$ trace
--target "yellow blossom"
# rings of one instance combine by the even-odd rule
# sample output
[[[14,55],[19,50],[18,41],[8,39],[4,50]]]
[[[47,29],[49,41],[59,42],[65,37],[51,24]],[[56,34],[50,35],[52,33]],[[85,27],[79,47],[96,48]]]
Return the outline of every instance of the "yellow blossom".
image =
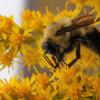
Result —
[[[32,31],[41,32],[43,29],[42,16],[40,12],[38,11],[31,11],[27,10],[23,12],[22,15],[22,25],[25,30]]]
[[[34,98],[34,100],[53,100],[53,98],[56,94],[57,92],[56,91],[52,91],[52,88],[49,86],[46,88],[47,89],[40,92],[40,89],[39,92]]]
[[[27,47],[29,48],[22,48],[23,60],[24,62],[23,63],[28,66],[29,70],[31,66],[36,66],[34,65],[38,64],[39,60],[40,62],[41,54],[38,50],[38,48],[32,48],[28,46]]]
[[[10,66],[11,64],[12,59],[13,61],[13,56],[12,52],[5,52],[1,54],[0,55],[0,64],[3,64],[5,66]]]
[[[3,53],[6,49],[4,43],[0,42],[0,53]]]
[[[79,84],[75,83],[73,84],[72,84],[68,86],[68,90],[67,95],[70,96],[71,100],[79,100],[79,96],[80,96],[82,88]]]
[[[58,78],[60,80],[67,83],[67,84],[71,84],[74,76],[78,73],[78,68],[74,67],[70,69],[66,69],[64,68],[56,70],[56,73],[55,71],[54,76]]]
[[[32,16],[32,12],[30,10],[27,10],[23,11],[22,15],[22,19],[25,20],[30,20],[30,19]]]
[[[50,24],[54,21],[54,14],[48,10],[48,7],[46,10],[46,14],[44,14],[43,19],[43,25],[46,26]]]
[[[57,21],[65,17],[71,18],[75,18],[77,15],[78,17],[78,15],[80,12],[81,8],[78,6],[74,11],[70,10],[67,9],[67,8],[59,12],[55,17],[55,21]]]
[[[46,88],[49,84],[49,78],[46,73],[40,74],[40,73],[36,75],[35,76],[36,81],[42,88]]]
[[[80,5],[82,7],[86,6],[85,5],[90,7],[94,7],[95,12],[96,10],[97,16],[95,17],[100,17],[100,8],[99,3],[100,5],[100,0],[70,0],[68,1],[77,5],[75,6],[79,6]]]
[[[4,91],[6,93],[13,96],[16,96],[15,84],[18,82],[18,77],[16,76],[15,75],[12,79],[11,77],[9,81],[6,81],[8,80],[2,81],[2,83],[0,87],[0,89]]]
[[[5,91],[0,91],[0,100],[14,100],[10,97],[12,96],[7,95],[9,94],[4,92]]]
[[[68,86],[65,82],[61,81],[59,81],[61,82],[57,81],[53,83],[54,90],[55,88],[58,92],[60,94],[66,95],[67,90],[67,86]]]
[[[18,49],[23,42],[24,42],[25,38],[24,37],[20,32],[20,31],[19,27],[14,27],[12,33],[9,37],[9,41],[10,41],[9,45],[12,47],[18,47]]]
[[[15,84],[16,89],[15,87],[16,93],[19,97],[25,97],[23,98],[27,97],[30,98],[32,95],[33,90],[32,85],[33,87],[34,78],[32,77],[31,79],[27,78],[23,78],[23,76],[20,81]]]
[[[1,41],[8,43],[8,39],[7,41],[9,35],[11,35],[11,34],[13,30],[12,31],[13,27],[16,27],[18,25],[13,21],[12,17],[10,17],[0,16],[0,23],[1,23],[0,27],[0,31]]]
[[[96,94],[96,100],[99,100],[100,98],[100,78],[98,77],[94,77],[92,80],[92,86],[94,90],[94,91]]]
[[[87,5],[93,7],[94,7],[95,11],[97,12],[97,16],[95,16],[99,18],[100,16],[100,8],[99,3],[100,5],[100,0],[88,0]]]
[[[54,21],[54,17],[55,17],[53,13],[48,10],[48,7],[46,7],[46,12],[43,16],[43,20],[42,18],[43,24],[45,27],[50,24]]]
[[[0,29],[0,33],[3,33],[10,34],[11,29],[14,24],[13,19],[12,21],[12,17],[10,17],[0,16],[0,24],[1,22]]]

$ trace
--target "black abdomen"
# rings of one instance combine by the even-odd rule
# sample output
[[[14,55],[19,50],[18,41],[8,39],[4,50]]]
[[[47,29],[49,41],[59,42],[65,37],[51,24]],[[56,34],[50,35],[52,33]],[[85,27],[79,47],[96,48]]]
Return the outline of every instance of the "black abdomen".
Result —
[[[94,27],[94,31],[89,34],[86,35],[87,44],[86,45],[90,47],[92,49],[99,54],[100,54],[100,32],[95,28]]]

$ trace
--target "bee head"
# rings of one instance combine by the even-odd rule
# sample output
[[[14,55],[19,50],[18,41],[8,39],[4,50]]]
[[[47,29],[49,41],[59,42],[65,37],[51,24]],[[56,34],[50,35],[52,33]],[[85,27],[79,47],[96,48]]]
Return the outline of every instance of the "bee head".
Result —
[[[43,56],[48,63],[54,68],[55,68],[59,67],[59,63],[63,60],[63,56],[64,52],[62,50],[61,52],[61,47],[57,45],[52,42],[48,41],[44,42],[43,41],[42,47],[45,51],[43,55]],[[52,55],[52,59],[54,60],[55,64],[52,63],[52,61],[50,61],[49,57],[46,55],[47,53]]]
[[[43,41],[42,47],[46,52],[51,54],[52,55],[56,56],[58,48],[58,46],[50,41],[45,41],[44,43]]]

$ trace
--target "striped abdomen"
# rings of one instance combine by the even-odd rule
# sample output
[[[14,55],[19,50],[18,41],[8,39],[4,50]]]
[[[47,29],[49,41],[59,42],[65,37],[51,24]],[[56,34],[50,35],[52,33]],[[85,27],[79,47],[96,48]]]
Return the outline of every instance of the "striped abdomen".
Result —
[[[94,32],[93,30],[90,34],[86,34],[86,37],[85,35],[87,42],[87,44],[85,45],[89,46],[89,48],[93,49],[93,50],[99,54],[100,54],[100,32],[95,28],[94,27]]]

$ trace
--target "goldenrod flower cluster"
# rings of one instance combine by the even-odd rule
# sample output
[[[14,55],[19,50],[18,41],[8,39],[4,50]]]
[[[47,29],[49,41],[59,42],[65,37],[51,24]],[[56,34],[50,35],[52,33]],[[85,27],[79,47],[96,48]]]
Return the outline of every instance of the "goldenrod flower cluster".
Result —
[[[97,15],[97,17],[100,17],[100,8],[99,3],[100,5],[100,0],[67,0],[70,2],[76,4],[77,7],[81,6],[79,7],[84,8],[86,6],[91,7],[93,9],[93,13],[94,11]]]
[[[91,74],[88,69],[84,69],[84,70],[78,65],[76,65],[69,69],[64,68],[58,69],[54,72],[50,72],[50,75],[47,73],[46,72],[42,73],[38,72],[38,69],[30,78],[21,76],[19,80],[17,76],[16,76],[10,79],[9,81],[5,80],[1,80],[0,83],[0,100],[100,100],[100,86],[99,88],[100,80],[100,73],[98,73],[95,71]],[[86,71],[85,73],[83,72]]]
[[[0,70],[3,70],[3,68],[8,67],[14,66],[13,63],[15,58],[17,58],[22,57],[23,65],[28,67],[28,71],[32,67],[35,71],[31,77],[24,77],[22,74],[19,79],[17,76],[12,77],[9,81],[5,80],[0,80],[0,100],[100,100],[100,73],[99,69],[100,63],[99,64],[100,59],[99,55],[94,52],[88,48],[81,45],[81,59],[80,59],[70,68],[66,65],[65,64],[61,65],[58,69],[55,70],[44,60],[43,55],[43,51],[41,46],[44,35],[44,31],[45,27],[54,22],[64,17],[74,18],[80,15],[80,13],[83,13],[83,15],[88,13],[87,6],[91,8],[91,12],[89,13],[95,14],[97,18],[100,17],[100,5],[99,7],[100,0],[67,0],[65,8],[62,11],[58,11],[57,15],[48,10],[50,9],[46,7],[46,12],[47,13],[43,14],[39,11],[36,11],[24,10],[21,16],[22,22],[20,26],[15,23],[12,16],[10,17],[0,16],[0,61],[1,67],[0,65]],[[72,61],[75,56],[75,50],[72,51],[72,52],[66,55],[64,59],[68,63]],[[73,10],[69,10],[68,7],[71,3],[75,5],[75,9]],[[44,72],[40,72],[37,67],[38,66],[45,71]]]

